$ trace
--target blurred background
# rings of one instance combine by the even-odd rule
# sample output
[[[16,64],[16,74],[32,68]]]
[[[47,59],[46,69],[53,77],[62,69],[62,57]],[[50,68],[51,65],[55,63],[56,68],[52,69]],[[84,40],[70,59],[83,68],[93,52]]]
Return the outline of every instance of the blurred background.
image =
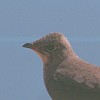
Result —
[[[98,66],[100,66],[100,0],[0,0],[0,100],[51,100],[45,88],[43,81],[42,68],[43,70],[42,62],[41,60],[32,50],[23,48],[22,45],[27,42],[31,42],[49,33],[54,32],[59,32],[64,33],[70,42],[74,50],[77,54],[80,57],[85,60]]]

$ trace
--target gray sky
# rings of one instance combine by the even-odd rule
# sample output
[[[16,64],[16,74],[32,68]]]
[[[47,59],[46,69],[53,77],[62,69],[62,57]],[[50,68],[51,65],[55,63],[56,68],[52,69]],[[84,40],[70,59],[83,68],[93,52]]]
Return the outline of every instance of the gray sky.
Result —
[[[40,58],[32,51],[28,49],[22,48],[22,45],[27,42],[31,42],[51,32],[60,32],[64,33],[72,45],[72,46],[74,50],[81,58],[86,60],[87,61],[96,65],[100,65],[100,54],[99,56],[100,50],[100,0],[0,0],[0,62],[0,100],[51,100],[49,96],[48,95],[43,82],[42,68],[42,63]]]

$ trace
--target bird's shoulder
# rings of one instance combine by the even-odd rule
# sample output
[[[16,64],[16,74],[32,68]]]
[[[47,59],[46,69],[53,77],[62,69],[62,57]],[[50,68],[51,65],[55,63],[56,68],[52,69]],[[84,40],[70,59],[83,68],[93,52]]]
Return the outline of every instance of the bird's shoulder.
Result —
[[[65,83],[69,81],[70,81],[80,84],[80,85],[83,84],[89,87],[90,88],[100,88],[100,68],[98,68],[94,65],[88,63],[84,61],[77,57],[76,58],[72,58],[68,60],[69,59],[66,59],[61,63],[57,69],[54,74],[54,79],[57,81],[65,82]]]

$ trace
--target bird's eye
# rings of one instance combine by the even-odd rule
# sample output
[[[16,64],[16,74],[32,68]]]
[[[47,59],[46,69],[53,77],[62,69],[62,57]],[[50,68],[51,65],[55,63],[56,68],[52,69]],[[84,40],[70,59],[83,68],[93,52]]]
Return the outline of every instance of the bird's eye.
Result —
[[[47,48],[47,51],[51,52],[55,51],[56,48],[52,45],[49,45],[45,48]]]

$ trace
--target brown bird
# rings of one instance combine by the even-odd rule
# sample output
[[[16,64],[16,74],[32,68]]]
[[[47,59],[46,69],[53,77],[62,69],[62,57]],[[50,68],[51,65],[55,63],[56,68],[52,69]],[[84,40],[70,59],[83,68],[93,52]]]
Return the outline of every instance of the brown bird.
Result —
[[[41,58],[43,62],[44,68],[44,79],[45,85],[50,96],[51,96],[52,100],[100,100],[100,68],[99,68],[94,65],[90,64],[87,62],[79,58],[74,52],[70,44],[65,36],[61,33],[51,33],[37,40],[32,43],[27,43],[22,46],[28,48],[29,48],[35,51]]]

